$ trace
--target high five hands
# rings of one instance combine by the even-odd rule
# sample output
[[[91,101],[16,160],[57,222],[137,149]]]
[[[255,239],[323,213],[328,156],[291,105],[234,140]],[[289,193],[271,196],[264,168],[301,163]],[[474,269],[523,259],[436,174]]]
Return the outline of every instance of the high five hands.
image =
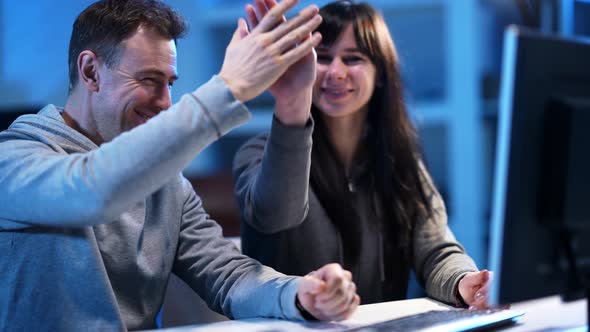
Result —
[[[236,98],[243,102],[250,100],[272,86],[271,92],[277,97],[281,96],[300,81],[304,81],[308,85],[315,80],[315,55],[312,49],[321,42],[321,35],[311,33],[321,22],[317,6],[311,5],[303,9],[292,19],[286,20],[284,14],[296,5],[299,0],[284,0],[279,3],[273,0],[256,0],[255,4],[259,10],[257,15],[252,6],[247,7],[246,14],[252,28],[251,31],[243,18],[238,19],[238,26],[227,48],[223,64],[219,76],[227,85]],[[302,77],[300,73],[305,73],[308,77]],[[280,77],[281,81],[277,82]]]

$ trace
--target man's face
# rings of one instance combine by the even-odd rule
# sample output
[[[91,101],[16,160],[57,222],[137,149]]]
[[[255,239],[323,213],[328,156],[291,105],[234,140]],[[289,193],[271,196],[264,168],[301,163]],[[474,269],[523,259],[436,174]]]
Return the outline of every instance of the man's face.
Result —
[[[152,29],[140,27],[137,32],[121,44],[121,52],[118,63],[112,68],[108,68],[103,61],[99,63],[97,71],[99,82],[99,88],[91,102],[91,108],[98,133],[104,142],[110,141],[120,134],[144,123],[161,111],[168,109],[171,105],[170,88],[177,78],[176,61],[176,49],[174,41],[165,39]]]

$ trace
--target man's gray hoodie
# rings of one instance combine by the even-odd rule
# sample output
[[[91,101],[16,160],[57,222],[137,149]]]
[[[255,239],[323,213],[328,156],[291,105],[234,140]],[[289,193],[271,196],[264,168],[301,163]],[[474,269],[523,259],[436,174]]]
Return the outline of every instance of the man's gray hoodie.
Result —
[[[180,172],[204,147],[249,118],[249,112],[231,93],[218,77],[214,78],[192,93],[184,95],[179,102],[146,123],[98,147],[86,137],[66,125],[60,114],[64,110],[49,104],[37,114],[22,116],[0,135],[0,331],[35,330],[117,330],[154,328],[156,316],[163,302],[166,287],[171,271],[185,281],[215,310],[233,318],[260,316],[302,319],[294,304],[298,279],[280,274],[241,254],[231,242],[222,238],[221,228],[205,213],[201,200]]]

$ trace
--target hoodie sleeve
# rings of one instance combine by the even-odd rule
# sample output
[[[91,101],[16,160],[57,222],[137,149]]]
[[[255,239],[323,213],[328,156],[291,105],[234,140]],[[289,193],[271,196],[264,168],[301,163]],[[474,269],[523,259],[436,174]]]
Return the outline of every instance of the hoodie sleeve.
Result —
[[[304,320],[295,305],[295,298],[300,278],[281,274],[251,258],[241,254],[233,243],[223,237],[221,227],[204,211],[201,199],[197,196],[191,186],[185,182],[185,191],[188,192],[181,221],[179,243],[173,268],[173,272],[190,285],[209,305],[213,309],[233,319],[239,319],[257,317],[274,317],[293,320]]]
[[[478,271],[474,261],[466,254],[465,250],[456,240],[448,225],[446,209],[443,201],[424,165],[420,163],[425,189],[432,205],[432,215],[426,219],[417,221],[413,234],[414,266],[417,277],[421,284],[425,286],[426,293],[431,297],[450,304],[456,303],[454,291],[459,281],[467,272]]]
[[[299,226],[307,216],[309,205],[308,201],[312,143],[312,135],[314,124],[311,118],[304,127],[290,127],[282,125],[274,116],[269,136],[259,136],[246,143],[237,153],[234,159],[233,173],[235,180],[235,192],[240,208],[242,219],[259,232],[267,234],[275,233]]]
[[[87,153],[64,154],[51,149],[48,144],[38,137],[38,127],[16,123],[8,130],[0,134],[0,230],[24,228],[34,225],[68,227],[85,226],[111,222],[123,212],[155,191],[180,172],[205,147],[236,126],[246,121],[250,115],[245,106],[235,98],[222,80],[215,75],[211,80],[193,92],[183,96],[179,102],[146,123],[120,135],[113,140]]]

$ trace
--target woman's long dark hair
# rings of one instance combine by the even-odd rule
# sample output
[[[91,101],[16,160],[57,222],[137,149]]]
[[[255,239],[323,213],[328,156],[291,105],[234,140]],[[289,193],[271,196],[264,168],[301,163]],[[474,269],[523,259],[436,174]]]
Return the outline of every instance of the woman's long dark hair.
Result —
[[[409,261],[411,253],[411,238],[413,223],[419,218],[427,218],[431,211],[430,203],[426,193],[420,163],[421,155],[416,131],[409,119],[405,105],[399,69],[399,62],[392,39],[382,16],[376,10],[366,3],[354,3],[350,1],[336,1],[319,9],[324,22],[317,29],[322,35],[322,46],[330,47],[348,26],[352,24],[357,45],[370,59],[376,67],[377,79],[374,93],[369,102],[369,108],[367,116],[367,134],[359,149],[366,152],[369,171],[366,179],[372,191],[377,193],[384,223],[383,227],[387,234],[387,239],[393,240],[394,246],[390,249],[399,252],[404,263]],[[359,218],[351,203],[351,197],[344,167],[339,161],[329,140],[326,127],[318,107],[312,106],[312,114],[316,124],[313,134],[313,145],[310,182],[313,189],[322,205],[340,233],[343,241],[344,265],[349,268],[358,261],[361,243]]]

